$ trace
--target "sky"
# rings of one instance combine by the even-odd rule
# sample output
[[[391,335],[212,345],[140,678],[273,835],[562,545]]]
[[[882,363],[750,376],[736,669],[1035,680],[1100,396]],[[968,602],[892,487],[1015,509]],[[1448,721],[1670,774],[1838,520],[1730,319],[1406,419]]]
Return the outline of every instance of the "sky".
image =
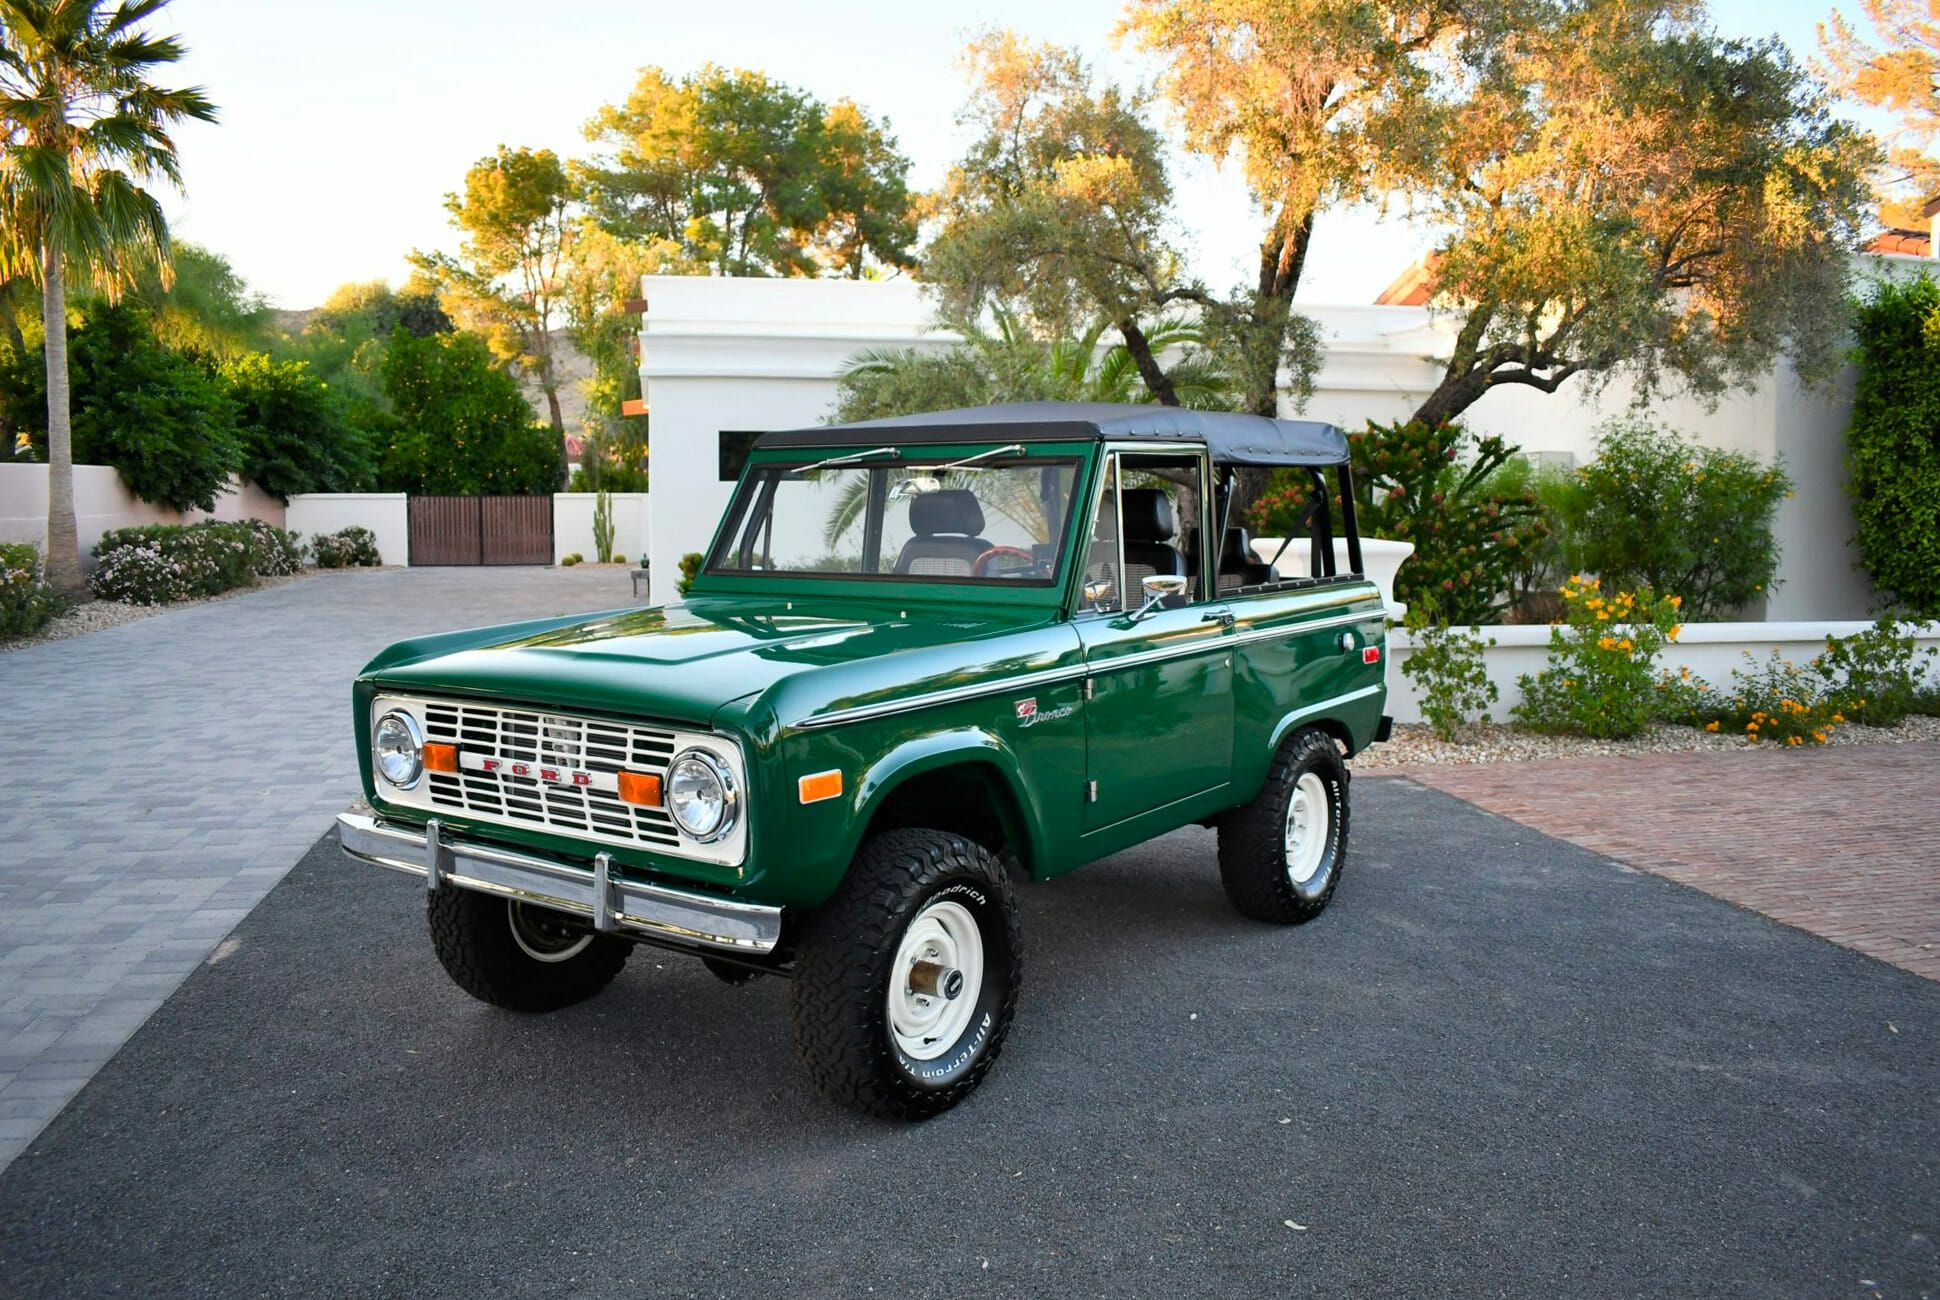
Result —
[[[920,189],[936,185],[964,143],[955,119],[966,90],[956,58],[967,36],[989,26],[1081,48],[1102,70],[1126,82],[1151,79],[1152,66],[1113,40],[1121,0],[961,0],[957,3],[749,0],[715,3],[596,0],[174,0],[156,28],[180,33],[190,52],[170,80],[202,85],[222,111],[219,125],[190,124],[178,133],[186,193],[168,202],[176,236],[225,254],[249,283],[281,308],[312,307],[346,281],[405,278],[409,251],[455,246],[442,203],[472,163],[502,143],[583,154],[582,124],[603,104],[623,98],[643,65],[684,73],[711,62],[760,70],[829,101],[846,96],[891,122]],[[1400,216],[1353,210],[1322,215],[1299,298],[1310,303],[1366,303],[1428,245],[1427,235]],[[1260,223],[1236,168],[1181,154],[1173,171],[1181,238],[1198,276],[1221,288],[1240,281],[1256,252]],[[1802,54],[1815,50],[1815,25],[1830,9],[1825,0],[1714,0],[1712,21],[1727,36],[1779,36]]]

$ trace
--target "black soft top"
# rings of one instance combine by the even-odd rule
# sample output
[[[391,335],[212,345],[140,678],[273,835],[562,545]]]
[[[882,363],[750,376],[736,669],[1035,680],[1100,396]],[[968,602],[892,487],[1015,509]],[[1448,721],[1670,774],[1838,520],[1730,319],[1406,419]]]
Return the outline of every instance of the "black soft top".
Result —
[[[1027,402],[939,411],[875,420],[766,433],[755,442],[756,449],[819,447],[835,448],[973,442],[996,438],[1030,442],[1076,440],[1161,440],[1205,443],[1216,463],[1259,466],[1338,464],[1348,460],[1347,440],[1338,427],[1323,422],[1279,419],[1249,414],[1201,411],[1153,404]]]

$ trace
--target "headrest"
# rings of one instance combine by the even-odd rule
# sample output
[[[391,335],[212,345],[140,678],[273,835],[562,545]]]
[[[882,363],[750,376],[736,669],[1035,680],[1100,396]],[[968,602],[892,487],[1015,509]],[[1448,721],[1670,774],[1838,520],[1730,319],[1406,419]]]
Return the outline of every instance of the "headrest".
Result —
[[[1218,566],[1222,570],[1238,569],[1259,562],[1251,546],[1251,540],[1245,528],[1234,524],[1224,533]]]
[[[1169,541],[1174,536],[1175,528],[1171,499],[1168,493],[1159,489],[1130,489],[1121,491],[1124,535],[1127,541],[1153,543]]]
[[[914,496],[910,499],[909,520],[912,531],[921,536],[956,534],[974,537],[981,533],[985,524],[984,514],[973,492],[963,489],[946,489]]]

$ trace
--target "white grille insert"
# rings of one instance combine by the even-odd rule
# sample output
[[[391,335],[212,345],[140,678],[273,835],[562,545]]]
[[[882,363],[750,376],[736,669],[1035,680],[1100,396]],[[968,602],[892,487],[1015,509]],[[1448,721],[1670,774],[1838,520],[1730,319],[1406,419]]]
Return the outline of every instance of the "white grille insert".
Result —
[[[431,812],[449,811],[480,821],[527,827],[607,844],[643,847],[679,856],[735,865],[741,861],[745,836],[745,783],[737,747],[717,736],[661,726],[598,719],[523,706],[502,706],[467,700],[381,696],[373,704],[372,721],[391,710],[407,712],[417,720],[427,743],[456,744],[461,756],[457,774],[426,772],[412,790],[395,789],[378,778],[382,798]],[[617,797],[617,775],[621,770],[662,776],[673,755],[697,746],[723,760],[743,788],[742,821],[729,836],[713,844],[697,844],[681,836],[663,808],[624,803]]]

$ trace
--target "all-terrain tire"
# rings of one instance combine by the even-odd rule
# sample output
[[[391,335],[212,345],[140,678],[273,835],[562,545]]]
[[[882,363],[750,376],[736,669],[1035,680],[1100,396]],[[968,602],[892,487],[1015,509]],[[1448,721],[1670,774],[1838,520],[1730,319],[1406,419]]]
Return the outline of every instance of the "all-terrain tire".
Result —
[[[428,894],[426,905],[428,926],[438,958],[455,983],[472,996],[491,1005],[523,1012],[546,1012],[572,1005],[596,994],[618,975],[635,945],[625,940],[594,933],[565,916],[472,890],[445,887]],[[522,929],[514,933],[515,917]]]
[[[1307,727],[1288,736],[1276,754],[1263,790],[1253,802],[1224,816],[1219,823],[1219,863],[1222,882],[1231,904],[1244,916],[1271,923],[1296,924],[1313,919],[1325,909],[1337,888],[1345,861],[1349,820],[1348,771],[1334,738],[1319,729]],[[1295,818],[1301,819],[1308,838],[1295,834]]]
[[[952,1107],[973,1091],[998,1057],[1015,1008],[1021,980],[1022,940],[1015,885],[999,860],[984,847],[959,835],[924,829],[898,829],[872,837],[863,844],[837,894],[807,920],[791,987],[791,1015],[800,1061],[818,1091],[840,1104],[881,1116],[914,1120],[928,1118]],[[910,996],[909,970],[897,968],[906,944],[941,917],[960,929],[973,923],[980,966],[974,990],[964,981],[961,996],[972,999],[966,1013],[942,1010],[965,1021],[959,1031],[917,1040],[920,1057],[906,1050],[891,1017],[892,977],[901,995]],[[967,968],[969,944],[956,951]]]

